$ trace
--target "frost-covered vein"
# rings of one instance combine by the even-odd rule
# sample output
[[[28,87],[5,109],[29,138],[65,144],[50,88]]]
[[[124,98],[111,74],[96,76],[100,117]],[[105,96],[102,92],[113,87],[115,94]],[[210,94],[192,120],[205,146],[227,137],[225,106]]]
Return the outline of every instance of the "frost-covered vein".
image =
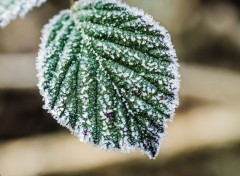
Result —
[[[135,118],[135,122],[137,126],[139,131],[140,131],[140,138],[139,147],[144,150],[148,150],[146,151],[151,152],[148,147],[153,145],[147,145],[146,143],[149,139],[150,138],[151,138],[156,141],[153,142],[159,141],[158,140],[160,139],[156,138],[159,136],[156,137],[156,133],[152,133],[150,132],[150,128],[149,127],[144,119],[145,119],[145,116],[138,115],[138,118]],[[157,145],[154,146],[154,152],[159,147],[159,143],[157,142]],[[151,134],[150,136],[149,133],[151,133]]]
[[[160,66],[156,65],[156,60],[154,63],[155,65],[149,65],[152,63],[148,63],[149,61],[144,58],[140,58],[134,54],[133,54],[125,49],[126,50],[122,50],[118,48],[118,52],[114,53],[113,45],[105,45],[101,43],[98,44],[93,44],[93,46],[98,55],[112,62],[114,62],[120,66],[127,68],[133,71],[137,74],[140,74],[143,78],[147,80],[157,87],[159,87],[159,89],[167,94],[172,90],[168,89],[164,88],[169,84],[169,80],[173,79],[173,76],[171,76],[171,72],[167,71],[168,66]],[[158,73],[154,73],[154,71],[156,72]]]
[[[78,74],[79,62],[77,61],[76,60],[77,64],[75,64],[76,68],[75,75],[74,73],[72,78],[71,78],[73,81],[71,88],[73,97],[71,98],[73,98],[71,102],[68,103],[74,103],[72,111],[73,111],[72,118],[69,118],[69,122],[73,130],[74,128],[75,130],[76,124],[77,120],[78,122],[79,117],[78,102],[78,98],[77,94],[78,94],[77,90]]]
[[[128,44],[123,42],[118,39],[114,39],[114,37],[110,38],[109,36],[106,38],[102,36],[94,36],[88,34],[88,33],[84,33],[87,35],[97,41],[101,41],[103,43],[107,43],[111,44],[125,48],[129,48],[125,50],[128,51],[133,51],[139,53],[137,54],[146,57],[146,59],[154,59],[158,60],[162,62],[173,62],[169,60],[169,56],[165,53],[169,52],[167,48],[162,51],[164,52],[161,52],[151,53],[151,50],[145,50],[146,48],[144,50],[141,48],[135,46],[137,45],[128,46]],[[158,48],[156,48],[156,50],[161,50]],[[103,44],[102,46],[104,46]]]
[[[134,48],[130,48],[122,44],[116,43],[112,41],[109,41],[105,39],[94,38],[93,44],[97,46],[95,47],[100,47],[107,51],[110,51],[110,47],[112,49],[111,52],[115,51],[116,49],[116,57],[119,58],[121,54],[122,56],[123,54],[131,56],[130,55],[130,53],[133,53],[133,55],[131,55],[132,59],[137,56],[141,61],[143,61],[145,60],[149,62],[150,61],[157,63],[158,63],[164,67],[168,67],[172,62],[169,58],[169,56],[165,53],[163,54],[159,57],[149,55],[139,50]],[[113,54],[115,53],[111,53],[111,55]],[[168,50],[164,51],[167,52],[167,51]],[[143,62],[142,64],[144,64]],[[167,58],[169,59],[166,59]],[[152,73],[152,70],[151,71]]]
[[[63,10],[65,11],[61,11],[60,14],[56,15],[51,19],[50,19],[48,24],[46,24],[42,30],[42,34],[40,48],[37,59],[37,67],[38,71],[44,71],[45,67],[46,57],[48,50],[47,52],[47,47],[52,40],[54,39],[58,32],[54,29],[59,30],[61,29],[63,25],[61,19],[67,15],[67,16],[69,15],[69,11],[67,10]],[[38,73],[39,78],[41,78],[40,81],[42,81],[42,77],[44,77],[44,74],[41,72]],[[56,23],[58,27],[55,27]]]
[[[90,139],[92,136],[92,130],[93,130],[91,126],[93,120],[89,118],[86,107],[88,104],[89,103],[88,94],[86,94],[88,87],[90,83],[86,78],[88,76],[85,56],[81,54],[81,52],[80,51],[78,55],[77,53],[78,66],[77,77],[76,83],[77,81],[76,95],[76,99],[78,104],[77,106],[78,112],[77,110],[78,114],[79,117],[77,122],[76,123],[73,133],[81,139],[79,140],[86,141],[91,141]],[[82,47],[81,50],[83,49]]]
[[[124,96],[127,102],[134,103],[135,103],[135,101],[140,104],[136,104],[135,110],[136,109],[142,110],[146,109],[150,111],[148,112],[154,112],[155,114],[155,118],[159,117],[164,118],[167,114],[167,112],[162,110],[167,108],[166,107],[167,102],[163,101],[162,103],[160,100],[156,100],[154,101],[149,97],[144,96],[144,94],[136,92],[133,90],[134,88],[132,90],[125,86],[129,86],[127,84],[123,84],[119,83],[116,79],[115,81],[115,74],[112,79],[118,87],[118,88],[123,90],[124,88]],[[107,68],[106,70],[111,74],[111,73],[110,69]],[[155,109],[151,108],[154,107],[155,107]]]
[[[75,6],[75,8],[79,10],[79,12],[81,12],[85,10],[90,11],[108,11],[109,14],[114,13],[116,11],[120,13],[115,15],[118,16],[118,19],[122,19],[122,13],[128,14],[130,16],[135,17],[137,21],[135,23],[136,26],[131,29],[138,33],[140,31],[144,32],[148,32],[155,35],[156,36],[164,36],[160,33],[159,28],[159,24],[156,23],[152,18],[152,17],[144,13],[143,10],[138,9],[136,8],[130,7],[125,3],[120,2],[122,1],[116,0],[105,0],[104,2],[101,0],[96,0],[93,2],[87,1],[77,2]],[[123,24],[125,23],[124,21],[128,22],[128,18],[126,18],[122,20]],[[106,18],[106,14],[105,16],[102,16],[102,18]],[[111,21],[112,24],[115,21]],[[105,25],[109,25],[107,22]],[[98,14],[97,19],[99,16]]]
[[[101,10],[109,10],[122,11],[126,9],[127,8],[121,7],[117,4],[115,4],[112,2],[108,2],[106,1],[103,3],[100,1],[97,2],[97,1],[93,4],[94,3],[90,3],[86,1],[84,1],[80,3],[78,1],[76,4],[76,10],[90,10],[94,9]]]
[[[116,112],[116,116],[117,126],[119,129],[119,140],[118,138],[119,144],[119,148],[123,150],[129,151],[131,148],[131,146],[134,142],[133,136],[132,132],[130,128],[134,128],[134,126],[130,123],[131,119],[123,102],[123,100],[121,96],[117,94],[117,90],[114,88],[115,93],[118,100],[116,104],[116,107],[118,111]],[[112,80],[111,82],[113,83]]]
[[[161,105],[156,105],[156,102],[152,102],[147,99],[144,97],[137,94],[132,93],[130,92],[126,92],[126,96],[130,97],[128,103],[132,105],[132,109],[133,108],[139,112],[146,112],[150,120],[151,119],[153,118],[154,122],[155,121],[159,119],[165,119],[163,118],[167,115],[166,108],[165,110],[162,106],[161,109],[159,106],[163,105],[163,103],[158,103]]]
[[[118,12],[120,11],[112,11],[100,10],[93,9],[89,10],[81,10],[78,14],[78,21],[83,22],[87,21],[92,23],[93,24],[97,25],[101,25],[113,27],[116,29],[121,30],[125,32],[133,32],[133,33],[150,37],[156,36],[155,37],[163,38],[163,35],[160,34],[159,31],[153,30],[152,29],[153,26],[149,25],[146,25],[140,16],[136,16],[131,14],[124,11]]]
[[[142,113],[137,112],[134,117],[136,117],[138,118],[135,118],[136,124],[139,131],[139,140],[138,147],[143,150],[148,152],[147,153],[151,156],[155,156],[158,151],[159,146],[161,138],[162,138],[164,131],[162,131],[162,126],[164,126],[163,121],[157,120],[159,121],[146,119],[149,115],[145,112],[140,112]]]
[[[50,86],[49,84],[51,81],[53,77],[55,72],[56,72],[57,66],[60,61],[62,57],[63,51],[65,47],[65,44],[68,43],[72,32],[72,27],[70,26],[74,23],[71,21],[64,23],[63,27],[61,29],[55,38],[46,49],[47,53],[46,54],[43,62],[44,66],[44,76],[46,81],[45,81],[44,85],[44,89],[46,89]]]
[[[119,101],[117,101],[118,113],[119,117],[121,120],[121,124],[119,124],[121,130],[120,132],[122,136],[122,140],[119,142],[123,145],[119,146],[122,148],[120,149],[124,149],[127,151],[131,150],[132,147],[131,146],[135,144],[136,140],[137,137],[135,135],[135,139],[133,134],[135,134],[134,129],[133,131],[134,125],[131,117],[131,113],[129,112],[129,108],[125,105],[126,100],[124,97],[124,96],[121,91],[121,89],[114,80],[114,79],[107,69],[105,69],[110,80],[112,84],[113,86],[114,84],[114,91],[115,89],[116,96]],[[103,64],[102,67],[104,68]]]
[[[81,22],[88,21],[93,23],[94,24],[110,25],[115,27],[116,26],[121,25],[125,20],[128,21],[136,20],[138,17],[132,15],[123,11],[114,11],[100,10],[92,9],[90,10],[83,10],[79,11],[78,16],[78,20]]]
[[[72,66],[67,73],[65,78],[62,84],[61,90],[56,100],[55,106],[52,108],[53,113],[60,111],[60,113],[57,113],[61,124],[69,125],[69,127],[73,128],[73,124],[78,116],[77,115],[76,110],[76,106],[72,103],[76,102],[73,100],[76,98],[75,95],[75,89],[74,89],[76,86],[75,82],[72,78],[72,73],[75,73],[77,70],[77,63],[76,65],[72,65]]]
[[[160,48],[163,49],[168,49],[161,43],[162,39],[158,37],[148,36],[145,35],[122,30],[115,27],[99,25],[100,24],[96,24],[89,22],[82,22],[81,25],[85,33],[90,36],[98,39],[106,39],[110,41],[118,43],[132,48],[132,47],[140,49],[142,52],[146,52],[149,50]]]
[[[126,101],[131,102],[135,102],[135,100],[130,99],[136,94],[138,96],[143,97],[145,96],[139,96],[143,93],[141,92],[137,94],[136,93],[135,91],[139,89],[139,90],[144,91],[152,91],[153,89],[150,90],[150,87],[152,87],[152,85],[144,87],[145,84],[141,83],[139,79],[135,84],[137,85],[136,87],[134,86],[132,87],[133,84],[128,83],[133,79],[131,78],[133,77],[129,76],[126,81],[126,78],[119,78],[118,80],[119,75],[120,74],[113,71],[117,69],[106,66],[109,64],[104,64],[105,68],[109,74],[110,76],[111,74],[113,78],[112,79],[118,88],[122,90],[123,92],[122,88],[126,90],[124,93],[125,97],[130,97],[126,99],[128,100]],[[145,101],[155,95],[155,93],[154,93],[151,95],[152,92],[146,92],[149,94],[145,94],[149,97],[147,98],[145,97],[146,98]],[[131,94],[129,93],[130,89],[133,93]],[[142,101],[141,104],[147,102]],[[140,107],[143,109],[144,109],[144,107]],[[138,108],[135,109],[139,109],[139,106]],[[149,106],[150,107],[153,105]],[[157,112],[160,113],[162,112]],[[130,96],[127,96],[128,95]]]
[[[135,114],[134,112],[132,111],[131,110],[132,114],[133,112],[134,114],[130,115],[131,113],[128,116],[126,113],[126,119],[128,128],[128,134],[131,145],[133,146],[135,145],[144,150],[145,148],[146,150],[146,145],[143,143],[141,143],[147,139],[144,136],[146,135],[146,124],[145,124],[142,122],[141,121],[138,114]],[[128,104],[130,107],[129,100],[130,99],[126,98],[125,103],[121,104],[125,107],[126,111],[130,111],[130,110],[131,109],[135,110],[134,109],[137,107],[134,108],[134,107],[131,108],[126,106]],[[137,126],[137,132],[135,128],[135,130],[131,130],[136,124]],[[112,82],[117,85],[119,85],[113,80],[112,78]],[[140,134],[141,138],[139,139],[138,137]],[[155,119],[151,119],[155,121],[156,121],[156,117]],[[145,125],[144,130],[143,129],[143,125]],[[132,134],[135,134],[135,136],[134,138]],[[145,112],[149,110],[147,108]],[[123,95],[126,97],[126,94]],[[135,119],[134,121],[132,120]],[[145,116],[144,118],[146,118]],[[157,145],[156,147],[158,147]],[[156,148],[155,150],[157,150]],[[149,114],[148,115],[149,117]]]
[[[109,90],[113,90],[116,98],[116,104],[117,108],[115,107],[112,109],[117,110],[116,115],[116,120],[122,120],[116,125],[116,129],[118,126],[120,131],[119,132],[121,136],[122,134],[122,140],[119,141],[120,146],[119,146],[122,150],[126,150],[128,151],[132,149],[131,144],[132,146],[135,142],[133,135],[134,133],[134,125],[131,118],[128,113],[127,110],[127,108],[123,102],[124,101],[122,96],[121,94],[121,90],[116,85],[108,71],[105,69],[102,60],[102,58],[97,55],[99,54],[95,52],[96,50],[93,50],[95,53],[101,69],[102,69],[104,74],[105,74],[105,77],[109,79],[107,82],[107,83],[111,83],[109,85]],[[112,95],[110,98],[115,96]],[[135,139],[137,138],[135,135]],[[103,102],[98,102],[101,103]]]
[[[114,131],[117,133],[117,128],[113,126],[115,116],[115,112],[116,110],[114,106],[115,98],[112,93],[112,87],[111,87],[107,78],[104,72],[101,67],[99,67],[97,75],[98,82],[99,82],[98,86],[98,90],[97,105],[99,106],[98,111],[98,113],[97,113],[102,122],[103,126],[102,130],[103,138],[103,143],[108,143],[106,144],[105,144],[107,148],[110,147],[114,147],[117,145],[116,136],[117,135],[113,135]]]
[[[113,74],[113,78],[112,79],[119,88],[124,88],[125,90],[124,94],[128,94],[127,92],[131,91],[132,96],[135,95],[141,98],[144,101],[141,103],[148,103],[149,107],[153,106],[158,109],[156,110],[158,111],[157,114],[161,114],[161,115],[163,118],[165,114],[166,115],[167,112],[162,110],[162,109],[166,109],[168,101],[160,100],[158,97],[161,91],[157,90],[159,88],[155,87],[155,91],[153,88],[154,88],[152,84],[149,81],[147,84],[143,78],[138,79],[135,83],[134,83],[130,81],[135,79],[130,76],[125,77],[121,77],[121,73],[117,73],[113,70],[117,70],[117,68],[112,67],[111,68],[109,63],[105,63],[107,64],[103,64],[107,72],[111,75]],[[126,73],[123,69],[122,71]],[[120,77],[122,78],[117,78]]]
[[[139,138],[137,144],[139,148],[146,152],[151,156],[155,156],[158,150],[159,146],[159,140],[161,140],[161,134],[155,132],[159,130],[157,128],[157,130],[149,126],[149,124],[152,122],[148,120],[145,117],[149,115],[144,112],[142,113],[136,113],[134,117],[135,123],[139,132]],[[159,123],[159,122],[154,121],[155,126],[159,126],[156,124]],[[162,123],[158,124],[160,125]],[[160,131],[160,128],[159,129]]]
[[[81,80],[80,99],[82,99],[82,119],[86,119],[86,123],[91,127],[92,128],[87,131],[88,134],[89,132],[88,139],[86,139],[86,140],[94,142],[95,141],[99,141],[99,135],[101,134],[99,130],[100,123],[98,118],[97,117],[98,103],[97,105],[98,89],[98,83],[96,79],[96,72],[98,68],[98,65],[95,59],[94,60],[94,56],[90,51],[87,53],[85,53],[86,48],[88,48],[88,43],[87,43],[83,41],[84,44],[82,50],[84,50],[81,57],[80,62],[80,68],[79,72],[81,72],[82,79]],[[93,139],[89,138],[92,136]]]
[[[105,65],[109,68],[109,67],[113,67],[109,69],[110,71],[116,74],[117,77],[122,77],[124,81],[125,80],[134,77],[132,82],[133,84],[132,86],[137,83],[141,83],[143,85],[148,85],[149,87],[150,88],[155,90],[149,90],[145,93],[150,93],[150,94],[158,91],[163,92],[166,94],[171,94],[171,90],[166,88],[162,85],[157,82],[157,83],[151,80],[153,79],[149,79],[149,75],[148,77],[147,74],[142,74],[138,72],[136,72],[133,68],[119,63],[114,60],[111,61],[111,63],[108,59],[105,58],[105,60],[103,62],[107,63],[103,65]],[[155,92],[150,92],[153,91]]]
[[[172,90],[167,90],[164,86],[160,85],[159,86],[159,82],[156,82],[151,79],[148,75],[149,74],[140,74],[143,72],[139,72],[136,68],[132,67],[129,66],[115,61],[112,61],[113,64],[118,65],[118,66],[123,68],[126,72],[125,73],[126,76],[122,78],[126,79],[127,77],[127,75],[135,74],[135,75],[139,74],[142,77],[143,81],[147,82],[147,84],[151,84],[151,88],[153,86],[155,86],[156,89],[158,89],[158,91],[162,91],[167,94]],[[160,79],[161,77],[161,75],[157,74],[157,77],[158,75]],[[138,80],[134,82],[134,83],[138,82]],[[139,77],[138,79],[140,79]],[[132,73],[129,73],[130,72]]]
[[[63,81],[65,80],[66,76],[66,75],[69,71],[71,67],[74,64],[73,59],[67,58],[62,64],[63,65],[59,66],[61,70],[61,71],[54,75],[53,79],[50,81],[49,94],[50,95],[52,99],[50,105],[52,109],[54,107],[62,87]]]
[[[69,120],[71,120],[70,122],[73,129],[76,127],[76,123],[78,120],[79,115],[81,115],[81,113],[79,113],[79,108],[78,104],[79,102],[78,89],[79,73],[80,61],[78,60],[82,58],[79,58],[79,54],[82,48],[78,45],[75,44],[77,43],[81,43],[82,36],[81,35],[79,31],[75,29],[73,29],[72,35],[69,40],[70,50],[70,58],[71,56],[73,60],[76,67],[76,71],[72,73],[71,79],[75,81],[74,82],[75,86],[72,89],[72,90],[74,93],[75,97],[75,101],[73,100],[75,103],[75,115]]]
[[[102,128],[100,127],[103,127],[103,123],[101,123],[100,119],[100,115],[99,111],[101,111],[101,107],[102,105],[103,104],[99,103],[99,96],[100,96],[99,92],[101,91],[100,88],[98,78],[99,80],[98,76],[99,77],[97,72],[99,71],[97,67],[96,70],[94,72],[94,76],[96,84],[96,90],[95,88],[96,93],[95,94],[94,107],[93,107],[95,110],[95,123],[93,129],[94,127],[93,132],[93,139],[94,143],[98,144],[101,143],[100,145],[105,145],[103,144],[104,140],[105,139],[101,139],[101,134],[102,136],[103,137],[105,136],[102,133]],[[92,57],[92,61],[94,60]],[[95,62],[96,64],[96,61]]]
[[[75,119],[71,121],[73,122],[70,122],[73,129],[76,127],[76,123],[78,120],[78,118],[77,117],[81,115],[79,108],[80,101],[79,103],[78,87],[79,73],[79,69],[80,65],[79,61],[76,61],[77,64],[76,65],[77,70],[74,76],[75,76],[73,80],[75,81],[75,85],[73,89],[74,90],[75,102],[75,116],[78,116],[74,118]]]
[[[135,50],[129,49],[128,48],[111,42],[99,40],[100,39],[96,39],[92,42],[94,48],[98,54],[111,60],[113,60],[119,62],[119,64],[126,65],[133,68],[134,69],[138,72],[144,73],[148,74],[148,73],[161,75],[166,76],[167,68],[170,64],[170,61],[165,61],[144,55]]]
[[[55,79],[50,82],[52,82],[51,85],[49,94],[52,95],[52,101],[51,105],[52,109],[54,107],[57,100],[59,96],[59,92],[60,93],[63,82],[65,80],[66,76],[66,75],[70,70],[71,66],[73,66],[73,60],[70,60],[65,63],[64,63],[63,67],[64,67],[62,72],[60,73],[62,74],[60,74],[53,78]]]
[[[75,60],[73,64],[69,70],[69,72],[67,73],[65,78],[60,89],[61,89],[58,94],[57,101],[56,99],[56,104],[62,104],[63,109],[64,108],[60,116],[59,115],[60,118],[66,116],[72,116],[70,117],[69,118],[69,123],[72,129],[74,129],[78,120],[79,116],[78,105],[77,100],[78,102],[77,89],[77,80],[78,74],[79,62]],[[58,108],[60,107],[55,107],[55,109]],[[68,91],[66,90],[67,88],[68,90]],[[69,107],[70,104],[70,109]]]
[[[125,21],[123,22],[118,26],[117,26],[118,28],[123,30],[128,31],[135,32],[136,30],[138,34],[139,33],[152,36],[156,36],[162,38],[164,37],[159,31],[151,29],[154,27],[151,25],[149,25],[144,22],[141,18],[140,16],[138,19],[133,20],[129,21]]]
[[[165,45],[161,44],[162,42],[163,37],[156,36],[156,35],[149,34],[137,33],[140,31],[132,31],[120,28],[117,26],[110,26],[102,24],[96,22],[82,21],[83,29],[85,29],[85,32],[97,38],[100,37],[107,38],[111,38],[113,37],[120,40],[125,42],[128,40],[129,40],[129,44],[134,43],[138,46],[140,47],[144,45],[146,46],[144,47],[150,47],[148,48],[153,49],[157,47],[165,48]]]
[[[60,55],[54,59],[57,59],[56,65],[54,69],[53,71],[52,69],[52,77],[48,77],[49,85],[49,94],[52,95],[51,107],[53,107],[59,95],[60,90],[63,82],[66,77],[66,75],[72,65],[76,59],[75,56],[75,52],[74,54],[75,49],[72,48],[73,46],[74,41],[78,41],[79,39],[78,37],[76,40],[75,35],[76,37],[76,31],[73,30],[71,33],[71,37],[70,38],[66,44],[63,49],[63,51],[61,54],[61,58],[60,56]],[[61,59],[59,61],[59,56],[60,57]]]
[[[67,28],[69,24],[67,23],[68,19],[71,23],[72,20],[68,18],[70,18],[70,14],[66,12],[61,15],[56,16],[56,19],[54,19],[54,23],[51,27],[51,29],[48,28],[47,30],[50,31],[48,35],[47,40],[45,46],[46,47],[47,47],[51,44],[52,46],[55,40],[59,40],[59,36],[60,38],[63,33],[64,35],[64,30],[66,30],[66,26]],[[58,36],[58,39],[55,38]],[[68,36],[67,34],[66,36]]]

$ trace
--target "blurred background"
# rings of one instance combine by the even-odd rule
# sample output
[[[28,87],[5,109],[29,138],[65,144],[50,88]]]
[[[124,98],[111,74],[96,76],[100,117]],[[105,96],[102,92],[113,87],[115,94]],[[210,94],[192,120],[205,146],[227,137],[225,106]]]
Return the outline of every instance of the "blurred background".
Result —
[[[99,150],[88,144],[81,143],[66,130],[59,125],[42,108],[43,103],[36,86],[36,80],[35,59],[40,41],[40,31],[50,18],[61,10],[69,7],[69,0],[48,0],[48,2],[30,12],[24,19],[17,19],[5,28],[0,30],[0,176],[93,176],[97,175],[106,176],[240,176],[240,170],[240,1],[234,0],[125,0],[129,4],[143,9],[150,14],[168,30],[172,37],[181,65],[181,75],[180,106],[177,110],[174,121],[169,124],[168,135],[162,145],[159,155],[156,160],[151,160],[137,152],[126,154]]]

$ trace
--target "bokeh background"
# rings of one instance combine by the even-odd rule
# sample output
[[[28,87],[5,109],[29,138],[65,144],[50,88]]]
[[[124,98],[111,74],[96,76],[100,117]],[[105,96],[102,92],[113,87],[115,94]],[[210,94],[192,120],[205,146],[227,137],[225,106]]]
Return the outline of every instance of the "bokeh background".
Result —
[[[61,10],[69,7],[69,0],[49,0],[45,4],[29,13],[24,19],[17,19],[5,28],[0,30],[0,176],[98,176],[214,176],[240,176],[240,170],[240,1],[236,0],[125,0],[129,4],[143,9],[154,17],[154,19],[167,28],[172,37],[181,65],[181,75],[180,106],[177,110],[174,121],[169,124],[168,135],[162,145],[159,156],[156,160],[150,160],[137,151],[130,154],[124,154],[117,152],[102,151],[91,146],[80,142],[65,129],[58,125],[42,108],[43,103],[36,86],[37,81],[36,77],[35,62],[42,28],[52,16]]]

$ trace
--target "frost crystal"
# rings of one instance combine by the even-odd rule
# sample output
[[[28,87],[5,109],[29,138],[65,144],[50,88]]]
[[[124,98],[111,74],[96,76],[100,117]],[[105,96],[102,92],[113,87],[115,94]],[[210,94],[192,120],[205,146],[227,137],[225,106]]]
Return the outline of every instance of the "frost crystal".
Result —
[[[141,10],[129,6],[117,0],[85,0],[76,3],[73,7],[73,11],[65,10],[55,17],[44,27],[42,41],[37,61],[37,65],[39,82],[38,86],[45,102],[45,107],[61,125],[65,126],[75,135],[79,137],[81,141],[90,142],[103,149],[115,149],[125,152],[129,152],[137,148],[153,159],[157,156],[161,142],[166,133],[167,122],[173,119],[175,109],[178,105],[179,78],[177,58],[176,54],[167,31]]]
[[[12,20],[18,17],[18,16],[23,17],[24,17],[27,12],[29,11],[34,7],[38,7],[47,0],[0,0],[0,27],[4,27]]]

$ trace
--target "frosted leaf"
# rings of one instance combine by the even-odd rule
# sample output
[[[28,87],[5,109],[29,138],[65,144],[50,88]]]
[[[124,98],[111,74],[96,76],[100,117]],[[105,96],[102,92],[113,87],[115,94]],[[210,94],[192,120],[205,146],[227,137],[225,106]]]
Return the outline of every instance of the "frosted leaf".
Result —
[[[0,0],[0,27],[4,27],[12,20],[18,17],[18,16],[22,17],[34,7],[38,7],[47,0]]]
[[[167,31],[141,10],[132,8],[117,0],[84,0],[74,5],[73,10],[65,10],[55,17],[44,27],[42,41],[37,61],[37,65],[39,82],[38,86],[45,102],[44,106],[60,124],[66,127],[82,141],[91,143],[103,149],[113,149],[128,152],[138,148],[152,159],[157,156],[161,142],[166,133],[167,122],[173,119],[175,109],[178,105],[179,75],[176,54]]]

